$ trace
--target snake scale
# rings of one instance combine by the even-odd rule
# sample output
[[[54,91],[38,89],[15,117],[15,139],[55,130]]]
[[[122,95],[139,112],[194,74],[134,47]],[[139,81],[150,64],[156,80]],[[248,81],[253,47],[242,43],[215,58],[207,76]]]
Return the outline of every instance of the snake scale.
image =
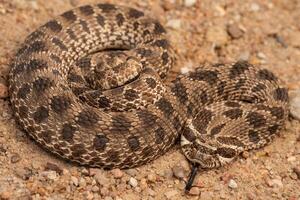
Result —
[[[244,61],[228,64],[203,64],[187,74],[181,75],[169,83],[165,81],[168,71],[174,64],[175,56],[162,25],[156,20],[146,16],[140,11],[132,8],[110,4],[99,4],[82,6],[66,12],[48,22],[29,35],[18,51],[12,62],[9,77],[9,87],[10,97],[16,120],[29,135],[46,149],[59,156],[83,165],[106,168],[130,168],[150,162],[166,152],[179,140],[184,154],[191,163],[196,163],[203,169],[215,168],[229,162],[243,151],[261,147],[269,143],[284,125],[288,115],[288,92],[273,73]]]

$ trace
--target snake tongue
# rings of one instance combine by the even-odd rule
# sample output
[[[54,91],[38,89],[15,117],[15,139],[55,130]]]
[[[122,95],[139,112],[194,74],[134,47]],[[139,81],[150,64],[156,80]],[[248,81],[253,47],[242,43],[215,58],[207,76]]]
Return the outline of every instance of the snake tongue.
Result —
[[[192,168],[191,172],[189,176],[189,178],[186,184],[185,191],[185,192],[189,192],[192,187],[193,187],[193,183],[195,178],[196,177],[199,166],[199,164],[198,163],[194,163],[192,166]]]

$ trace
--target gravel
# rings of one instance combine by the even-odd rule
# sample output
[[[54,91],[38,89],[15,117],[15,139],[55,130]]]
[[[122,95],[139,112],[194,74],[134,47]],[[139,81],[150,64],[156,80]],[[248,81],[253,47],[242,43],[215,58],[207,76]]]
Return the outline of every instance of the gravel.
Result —
[[[137,187],[138,186],[138,182],[135,178],[131,177],[129,180],[129,185],[131,185],[133,187]]]
[[[230,179],[228,184],[228,188],[229,187],[232,189],[236,189],[238,186],[235,180],[231,179]]]

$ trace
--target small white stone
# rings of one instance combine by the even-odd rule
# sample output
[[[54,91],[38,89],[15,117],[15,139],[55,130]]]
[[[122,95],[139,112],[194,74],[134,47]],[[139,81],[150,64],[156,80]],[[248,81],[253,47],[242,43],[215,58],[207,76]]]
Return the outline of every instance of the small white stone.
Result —
[[[258,52],[257,57],[264,60],[266,59],[266,55],[262,52]]]
[[[235,180],[231,179],[230,178],[228,185],[230,188],[235,189],[238,187],[238,186]]]
[[[290,111],[292,116],[299,120],[300,120],[300,89],[292,91],[291,90],[289,97],[290,95]]]
[[[292,156],[288,157],[287,161],[290,162],[295,162],[296,161],[296,157],[295,156]]]
[[[129,185],[131,185],[133,187],[137,187],[138,183],[136,179],[132,177],[129,179]]]
[[[47,179],[51,180],[55,180],[59,177],[57,177],[57,173],[54,171],[46,171],[42,173],[42,176],[47,177]]]
[[[195,6],[193,5],[198,1],[196,0],[184,0],[184,5],[187,7]]]
[[[180,29],[181,27],[181,20],[179,19],[171,19],[167,22],[166,26],[174,29]]]
[[[260,8],[259,4],[253,3],[250,5],[250,10],[254,12],[256,12],[260,10]]]

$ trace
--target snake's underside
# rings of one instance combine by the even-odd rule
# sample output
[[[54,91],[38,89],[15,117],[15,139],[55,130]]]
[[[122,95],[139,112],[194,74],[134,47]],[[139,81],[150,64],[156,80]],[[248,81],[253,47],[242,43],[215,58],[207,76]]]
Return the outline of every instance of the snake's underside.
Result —
[[[214,168],[230,161],[243,151],[261,147],[270,142],[283,126],[288,114],[287,104],[288,100],[287,90],[279,84],[279,80],[270,71],[256,67],[244,61],[240,61],[232,64],[219,64],[199,66],[195,71],[179,76],[169,84],[164,81],[168,71],[174,63],[174,54],[166,36],[166,31],[158,21],[145,16],[143,12],[130,8],[109,4],[83,6],[66,12],[42,26],[28,36],[13,60],[9,77],[9,88],[12,106],[17,120],[23,129],[33,138],[45,148],[62,157],[84,165],[108,168],[118,167],[125,168],[137,166],[148,162],[163,154],[181,137],[182,151],[191,162],[200,164],[201,168]]]

